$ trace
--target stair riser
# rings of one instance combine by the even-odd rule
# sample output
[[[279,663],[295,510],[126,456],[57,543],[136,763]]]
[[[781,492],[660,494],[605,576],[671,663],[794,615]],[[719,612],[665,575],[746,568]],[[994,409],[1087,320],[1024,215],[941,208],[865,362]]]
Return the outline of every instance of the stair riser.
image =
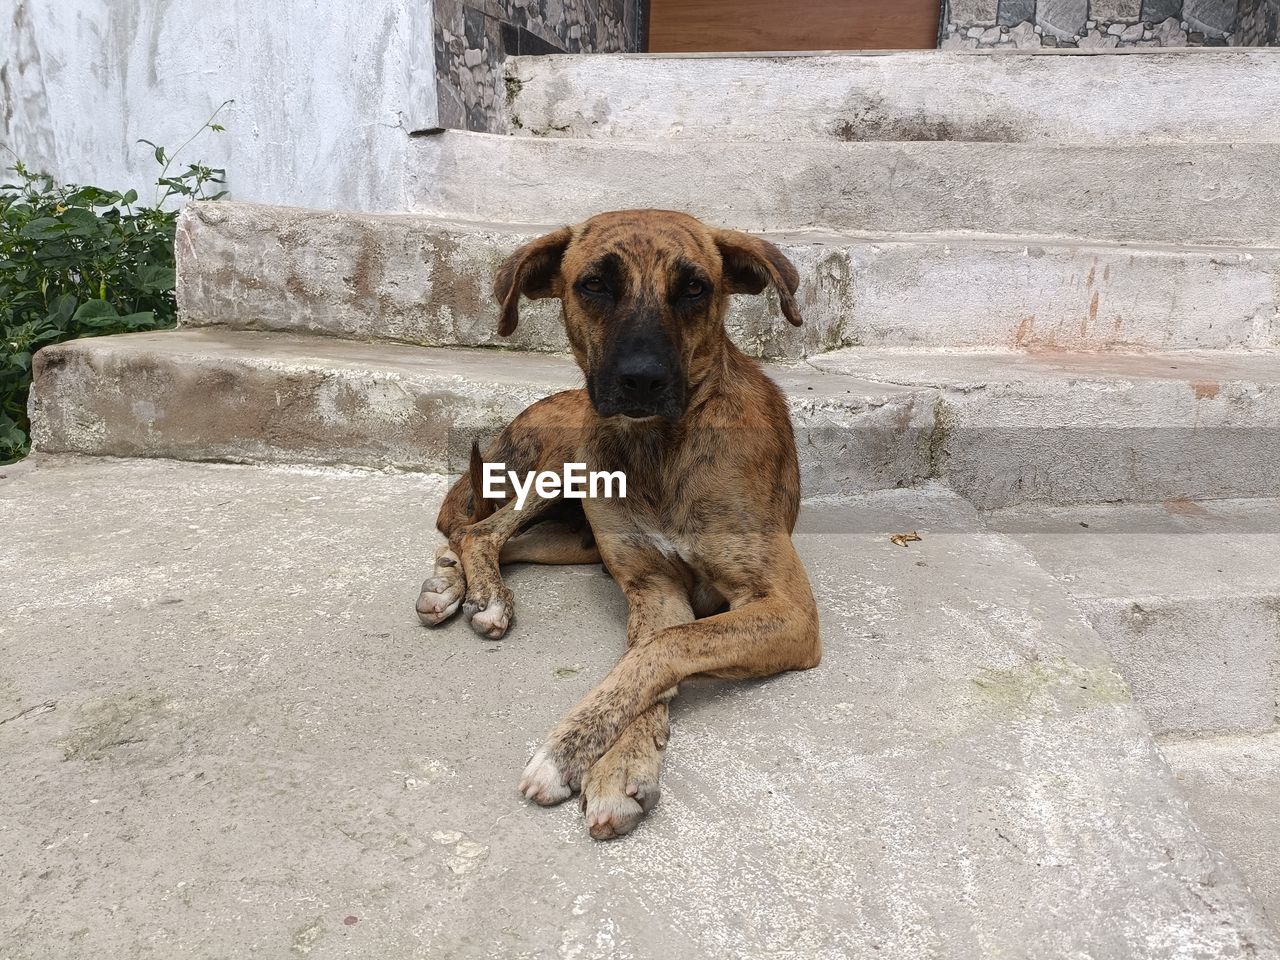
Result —
[[[1169,500],[1280,496],[1280,387],[1222,383],[1214,396],[1196,396],[1194,388],[1180,383],[1131,381],[1107,384],[1078,382],[1039,385],[995,384],[970,392],[945,389],[935,439],[934,474],[983,510],[1025,503],[1069,504],[1120,501],[1159,502]]]
[[[949,354],[855,348],[810,359],[817,369],[878,382],[939,391],[932,473],[982,509],[1026,503],[1073,504],[1124,501],[1153,501],[1280,496],[1280,387],[1273,354],[1194,353],[1082,355],[1058,354]]]
[[[728,323],[734,340],[753,357],[792,360],[845,345],[1103,350],[1117,348],[1239,348],[1280,346],[1280,251],[1147,249],[1011,242],[881,241],[825,235],[777,239],[800,272],[804,327],[794,329],[781,318],[775,297],[734,297]],[[428,346],[501,346],[554,353],[568,350],[556,301],[525,302],[515,336],[498,337],[490,290],[498,263],[539,229],[504,229],[424,217],[324,213],[293,208],[219,203],[189,205],[180,223],[177,243],[180,311],[183,325],[314,333],[357,339],[381,338]]]
[[[782,230],[814,227],[892,235],[947,232],[1158,243],[1280,245],[1280,144],[1099,146],[951,143],[647,143],[517,138],[451,132],[415,140],[409,194],[415,210],[472,219],[526,223],[577,222],[603,210],[651,206],[683,210],[710,222],[746,229]]]
[[[35,446],[44,451],[186,459],[347,464],[458,473],[473,439],[490,436],[535,399],[582,382],[575,368],[564,360],[481,351],[439,351],[352,345],[320,339],[196,331],[74,341],[38,353],[31,411]],[[805,367],[770,369],[790,401],[806,496],[884,489],[938,478],[983,509],[1021,504],[1280,496],[1280,386],[1232,382],[1205,384],[1143,379],[1079,380],[1024,374],[1016,381],[973,387],[912,382],[889,358],[871,354],[845,376],[829,376]]]
[[[941,431],[936,437],[936,474],[981,509],[1021,503],[1094,503],[1127,500],[1152,503],[1164,500],[1280,496],[1280,389],[1258,389],[1251,384],[1227,385],[1216,398],[1195,398],[1178,385],[1071,385],[1061,390],[1006,388],[999,385],[970,394],[944,393]]]
[[[731,57],[664,58],[603,56],[549,56],[507,60],[508,116],[511,133],[525,136],[634,139],[839,140],[965,140],[999,142],[1057,141],[1108,144],[1154,140],[1263,142],[1280,140],[1280,59],[1270,50],[1231,50],[1196,56],[1178,52],[1123,56],[969,55],[934,51],[883,56]]]
[[[1156,733],[1203,735],[1274,730],[1280,693],[1280,595],[1229,598],[1157,597],[1134,600],[1094,599],[1080,601],[1132,690],[1134,698]]]
[[[476,370],[454,372],[355,366],[193,355],[180,357],[110,347],[133,337],[70,343],[46,349],[38,357],[31,407],[34,447],[40,451],[204,461],[271,462],[366,466],[457,474],[465,469],[472,440],[490,438],[536,399],[574,384],[493,382]],[[807,495],[831,495],[912,485],[924,479],[928,469],[933,407],[932,393],[891,389],[872,403],[855,394],[846,402],[797,394],[791,403],[804,490]]]

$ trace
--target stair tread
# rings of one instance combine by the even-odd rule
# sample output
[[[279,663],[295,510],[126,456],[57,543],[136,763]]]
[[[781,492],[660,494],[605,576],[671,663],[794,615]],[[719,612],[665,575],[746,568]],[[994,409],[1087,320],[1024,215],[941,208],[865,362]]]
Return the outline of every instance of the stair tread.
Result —
[[[985,529],[1007,536],[1025,548],[1080,604],[1111,653],[1153,729],[1160,733],[1199,735],[1274,729],[1280,717],[1280,502],[1271,498],[1199,501],[1180,497],[1161,504],[1097,504],[1067,507],[1041,505],[1006,508],[983,515]]]
[[[1280,383],[1280,350],[1185,350],[1132,352],[1112,351],[1106,352],[926,349],[885,347],[851,347],[809,357],[807,362],[818,369],[837,374],[877,377],[891,383],[961,387],[980,386],[987,383],[1084,382],[1166,382],[1187,384],[1209,395],[1225,384],[1243,382],[1270,385]]]
[[[777,244],[820,244],[833,245],[872,243],[885,246],[920,244],[983,248],[1062,247],[1079,250],[1121,251],[1132,254],[1178,252],[1258,256],[1280,251],[1280,244],[1202,244],[1173,241],[1122,241],[1066,235],[1056,236],[1039,233],[1007,233],[985,234],[969,230],[899,231],[883,232],[850,227],[815,226],[762,228],[751,232]],[[216,226],[236,219],[257,218],[256,226],[264,232],[286,230],[297,222],[315,223],[357,221],[376,227],[420,224],[425,228],[474,232],[511,238],[513,245],[564,225],[564,221],[529,222],[467,216],[463,214],[432,211],[372,211],[338,210],[225,199],[216,201],[193,201],[183,207],[183,217],[196,216]],[[280,225],[261,222],[264,217],[278,217],[290,221]]]
[[[1043,566],[1078,597],[1133,600],[1146,597],[1198,598],[1280,596],[1280,498],[1255,498],[1227,500],[1179,499],[1157,504],[1100,504],[1067,506],[1031,505],[990,511],[984,518],[987,529],[1013,537],[1029,549]]]
[[[773,377],[798,392],[812,390],[822,397],[871,392],[892,395],[927,386],[971,386],[994,382],[1048,382],[1100,380],[1205,383],[1213,380],[1280,383],[1280,351],[1184,351],[1129,353],[1099,353],[939,350],[854,347],[819,354],[803,362],[770,362],[761,364]],[[183,357],[234,357],[265,364],[314,364],[363,368],[385,368],[399,373],[503,383],[529,383],[559,389],[582,386],[582,374],[573,359],[553,354],[464,347],[432,347],[285,333],[198,327],[72,341],[76,347],[113,352],[144,351]]]
[[[277,367],[321,367],[357,371],[384,370],[401,376],[451,380],[476,386],[524,386],[541,392],[583,387],[582,372],[571,358],[552,354],[463,347],[433,347],[381,342],[368,342],[320,336],[201,327],[93,338],[63,344],[66,349],[117,354],[142,353],[186,359],[235,360],[257,365]],[[763,366],[790,396],[806,401],[830,400],[857,403],[866,398],[892,397],[914,392],[911,387],[834,373],[797,363],[768,363]]]

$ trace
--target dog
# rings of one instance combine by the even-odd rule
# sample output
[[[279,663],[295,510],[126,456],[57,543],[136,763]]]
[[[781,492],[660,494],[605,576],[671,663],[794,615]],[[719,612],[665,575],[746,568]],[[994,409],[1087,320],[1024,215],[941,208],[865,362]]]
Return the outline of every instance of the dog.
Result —
[[[560,298],[567,339],[587,385],[544,398],[516,417],[483,453],[474,445],[468,471],[449,489],[436,526],[445,538],[416,605],[421,622],[434,627],[460,609],[484,638],[501,639],[513,619],[514,601],[500,574],[501,563],[602,563],[628,599],[627,650],[601,683],[567,714],[529,761],[518,784],[523,796],[545,806],[562,802],[579,790],[590,836],[606,840],[630,833],[659,798],[659,772],[668,734],[668,705],[681,681],[694,677],[745,679],[816,667],[821,657],[818,616],[810,584],[791,539],[800,504],[798,459],[786,399],[760,366],[731,343],[724,324],[730,296],[776,290],[785,319],[799,327],[797,270],[773,244],[739,231],[712,228],[685,214],[660,209],[602,213],[577,226],[558,229],[519,248],[498,268],[494,285],[502,337],[517,329],[520,299]],[[510,498],[485,497],[480,475],[486,462],[519,471],[556,470],[571,462],[626,474],[626,498],[570,499],[530,494],[520,511]]]

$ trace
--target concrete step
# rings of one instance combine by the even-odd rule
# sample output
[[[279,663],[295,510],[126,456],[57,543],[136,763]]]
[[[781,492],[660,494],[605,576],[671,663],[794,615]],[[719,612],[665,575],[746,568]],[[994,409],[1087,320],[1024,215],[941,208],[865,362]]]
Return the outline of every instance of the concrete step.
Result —
[[[728,322],[734,340],[750,355],[770,359],[794,359],[850,345],[1098,350],[1280,347],[1280,250],[1259,248],[1132,247],[1112,244],[950,237],[891,238],[813,230],[769,235],[798,266],[804,326],[795,329],[781,318],[775,297],[735,297]],[[178,297],[183,325],[322,334],[357,339],[380,338],[427,346],[507,346],[527,350],[567,352],[557,301],[531,301],[522,308],[522,323],[509,341],[497,336],[491,293],[493,275],[502,258],[545,228],[444,219],[430,216],[340,213],[219,201],[187,205],[178,228]]]
[[[1280,140],[1280,54],[1271,49],[1187,52],[1184,48],[1101,56],[1003,52],[979,55],[930,51],[885,54],[688,56],[621,55],[524,57],[507,59],[507,114],[511,133],[543,137],[654,139],[1050,142],[1108,145],[1151,142],[1272,142]]]
[[[0,573],[6,585],[5,682],[0,688],[0,810],[8,855],[0,863],[0,940],[15,957],[313,956],[666,958],[815,957],[1079,957],[1187,960],[1276,956],[1277,940],[1234,869],[1205,842],[1097,637],[1062,590],[1008,537],[941,530],[974,519],[945,491],[890,492],[805,515],[795,541],[814,583],[827,653],[818,670],[751,684],[686,684],[675,706],[661,802],[633,836],[603,847],[588,839],[576,804],[543,811],[520,802],[513,785],[530,751],[565,710],[602,676],[624,645],[623,600],[598,567],[511,569],[519,615],[508,640],[482,644],[461,621],[431,633],[418,625],[412,606],[435,545],[429,530],[444,484],[434,477],[163,462],[42,460],[0,478]],[[917,528],[924,539],[904,550],[887,536]]]
[[[809,364],[824,371],[917,389],[939,390],[930,472],[984,509],[1029,502],[1060,503],[1280,496],[1280,356],[1273,352],[1175,351],[1159,354],[1113,354],[926,351],[850,348],[811,358]]]
[[[987,528],[1013,537],[1074,596],[1105,643],[1155,732],[1185,736],[1274,730],[1280,718],[1280,500],[1175,500],[1162,504],[1112,504],[1069,507],[1024,507],[999,510],[986,516]]]
[[[136,457],[352,465],[456,473],[465,468],[473,439],[490,437],[537,398],[583,385],[579,370],[568,358],[494,351],[431,349],[300,336],[209,329],[83,339],[44,349],[37,356],[31,406],[33,445],[41,451]],[[803,365],[771,368],[790,398],[806,492],[824,494],[910,485],[927,475],[935,392],[828,375]]]
[[[938,232],[1098,241],[1280,246],[1280,143],[1094,145],[978,143],[792,142],[784,149],[766,142],[550,140],[451,131],[413,140],[409,192],[412,210],[475,220],[539,224],[578,222],[602,210],[647,207],[679,209],[712,223],[752,230],[820,228],[894,235]]]
[[[1280,732],[1259,736],[1233,736],[1196,740],[1163,740],[1161,748],[1189,802],[1193,816],[1215,846],[1222,850],[1240,871],[1273,923],[1280,923],[1280,825],[1275,814],[1280,808]]]
[[[803,364],[769,367],[791,400],[806,494],[813,496],[907,485],[938,477],[985,509],[1027,502],[1059,503],[1280,495],[1280,365],[1273,354],[1099,355],[929,352],[858,349],[823,354]],[[459,469],[474,437],[490,435],[536,398],[581,383],[578,369],[564,357],[491,351],[423,348],[208,328],[76,341],[48,348],[37,355],[32,405],[33,441],[38,450],[112,455],[344,464],[443,471]]]

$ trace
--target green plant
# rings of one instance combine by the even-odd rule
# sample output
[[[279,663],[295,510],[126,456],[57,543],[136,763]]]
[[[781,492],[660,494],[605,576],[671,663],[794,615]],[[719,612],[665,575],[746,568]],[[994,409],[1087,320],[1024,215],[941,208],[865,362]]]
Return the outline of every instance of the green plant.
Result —
[[[226,191],[210,193],[210,186],[224,183],[224,170],[190,163],[179,173],[170,172],[176,155],[193,141],[194,135],[173,154],[146,140],[161,168],[153,205],[137,206],[137,191],[119,192],[91,186],[60,185],[47,175],[30,171],[20,160],[13,165],[17,182],[0,185],[0,464],[24,457],[29,447],[27,410],[33,354],[41,347],[79,337],[157,329],[173,326],[176,318],[174,244],[177,210],[164,208],[173,199],[219,199]],[[214,122],[224,103],[197,132],[223,130]]]

